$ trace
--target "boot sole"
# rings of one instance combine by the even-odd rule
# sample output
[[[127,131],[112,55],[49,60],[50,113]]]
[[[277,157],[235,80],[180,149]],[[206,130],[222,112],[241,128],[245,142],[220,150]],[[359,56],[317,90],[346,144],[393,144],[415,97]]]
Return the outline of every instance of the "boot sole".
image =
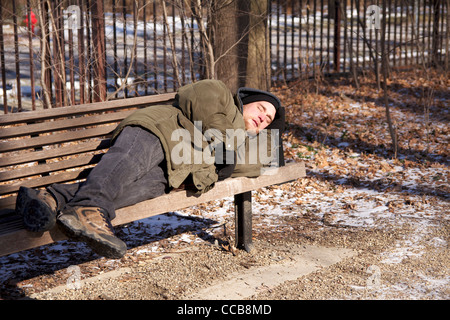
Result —
[[[115,243],[104,238],[95,233],[88,230],[80,223],[78,219],[68,215],[61,215],[57,221],[60,228],[63,233],[70,238],[77,241],[81,241],[87,244],[91,248],[98,254],[107,258],[120,259],[125,255],[127,249],[126,244],[119,239],[115,237],[116,241],[120,241],[120,243]]]
[[[16,202],[16,212],[22,216],[25,229],[34,232],[42,232],[47,231],[54,227],[56,223],[56,213],[45,203],[41,199],[37,198],[34,190],[28,188],[20,187],[20,188]]]

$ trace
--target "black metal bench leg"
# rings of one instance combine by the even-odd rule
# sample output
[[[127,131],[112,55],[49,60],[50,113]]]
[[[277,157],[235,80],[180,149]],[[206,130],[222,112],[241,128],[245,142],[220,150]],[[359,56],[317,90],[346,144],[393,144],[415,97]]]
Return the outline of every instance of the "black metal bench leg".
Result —
[[[252,237],[252,210],[251,195],[251,191],[243,193],[234,195],[235,209],[235,218],[236,248],[243,249],[249,253],[253,248]]]

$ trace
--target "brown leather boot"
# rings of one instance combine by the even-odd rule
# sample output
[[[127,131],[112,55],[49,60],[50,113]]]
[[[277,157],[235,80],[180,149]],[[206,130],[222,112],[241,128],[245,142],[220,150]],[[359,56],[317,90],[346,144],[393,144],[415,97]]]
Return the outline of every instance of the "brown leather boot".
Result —
[[[57,220],[62,231],[70,238],[76,240],[85,242],[89,246],[98,254],[104,257],[118,259],[125,255],[127,248],[126,244],[121,240],[115,236],[114,231],[106,211],[101,208],[95,207],[74,207],[66,206],[61,210]]]
[[[25,187],[20,187],[16,201],[16,213],[22,216],[25,229],[35,232],[41,232],[49,230],[55,225],[57,212],[57,203],[54,197],[46,190],[37,190]]]

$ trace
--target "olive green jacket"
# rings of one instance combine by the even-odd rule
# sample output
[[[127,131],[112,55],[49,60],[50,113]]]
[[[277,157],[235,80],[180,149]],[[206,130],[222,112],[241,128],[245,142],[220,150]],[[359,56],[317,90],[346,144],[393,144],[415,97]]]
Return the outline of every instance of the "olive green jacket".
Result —
[[[199,193],[208,191],[219,178],[214,163],[214,145],[225,141],[225,149],[237,151],[239,159],[239,151],[248,148],[248,137],[243,139],[241,134],[245,134],[245,126],[242,114],[242,105],[233,96],[229,89],[221,81],[213,80],[203,80],[198,82],[181,87],[178,91],[173,105],[160,105],[152,106],[138,110],[122,121],[113,133],[113,141],[125,126],[140,126],[155,134],[160,140],[165,153],[169,186],[177,189],[190,175],[194,185]],[[260,172],[261,165],[257,164],[246,166],[243,159],[236,166],[234,176],[257,176]],[[237,138],[232,136],[239,133]],[[248,156],[248,152],[241,157]]]

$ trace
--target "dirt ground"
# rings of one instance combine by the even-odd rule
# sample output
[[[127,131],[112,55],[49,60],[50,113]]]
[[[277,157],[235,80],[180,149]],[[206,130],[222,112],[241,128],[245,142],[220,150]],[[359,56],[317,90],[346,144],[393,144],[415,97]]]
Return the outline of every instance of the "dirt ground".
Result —
[[[272,300],[325,299],[442,299],[446,300],[450,298],[450,288],[448,284],[450,259],[447,246],[433,245],[433,240],[448,236],[448,228],[436,228],[422,243],[426,248],[423,254],[416,256],[408,256],[399,263],[383,263],[383,253],[395,250],[393,244],[414,234],[412,229],[406,226],[393,232],[378,231],[367,231],[331,230],[319,232],[313,236],[314,240],[295,239],[297,235],[286,235],[289,241],[271,240],[269,236],[256,241],[255,253],[238,252],[234,255],[213,245],[195,245],[183,250],[174,250],[158,256],[125,263],[119,268],[112,271],[101,272],[94,278],[85,278],[78,289],[70,288],[67,282],[75,273],[66,269],[53,275],[24,282],[21,286],[24,291],[40,286],[45,290],[30,295],[34,299],[173,299],[268,299]],[[269,279],[274,277],[274,273],[264,273],[265,267],[274,266],[281,270],[283,266],[302,256],[294,249],[309,246],[313,243],[311,250],[317,250],[327,245],[336,245],[329,252],[337,251],[341,254],[332,265],[322,265],[317,257],[317,267],[304,274],[297,270],[297,277],[278,283],[269,283]],[[203,289],[225,282],[250,279],[249,270],[260,275],[257,283],[241,297],[235,295],[237,288],[226,286],[228,292],[215,296]],[[86,264],[94,264],[103,269],[108,262],[96,260]],[[347,257],[339,251],[344,247],[350,250]],[[56,287],[61,277],[64,282]]]
[[[361,300],[367,299],[446,300],[450,298],[449,207],[448,139],[449,135],[449,81],[433,73],[433,90],[426,91],[430,86],[426,75],[413,72],[395,73],[390,86],[391,111],[397,129],[399,145],[397,157],[393,156],[380,93],[376,91],[373,79],[362,82],[360,90],[356,90],[349,79],[331,79],[317,88],[292,84],[275,89],[287,107],[288,129],[284,135],[286,160],[291,161],[306,161],[308,177],[284,185],[253,191],[253,233],[255,249],[249,253],[234,248],[233,199],[224,199],[130,224],[117,229],[117,234],[128,243],[129,250],[123,259],[113,260],[97,257],[84,245],[66,241],[0,258],[0,298],[5,299],[78,299],[87,300],[134,299],[169,300],[187,299],[310,300],[328,299]],[[424,98],[428,91],[431,99]]]
[[[405,226],[389,230],[363,230],[359,228],[341,228],[327,227],[309,231],[308,222],[304,221],[302,226],[305,233],[294,232],[285,234],[282,240],[269,234],[260,234],[255,241],[255,250],[250,253],[238,250],[235,254],[209,242],[198,244],[177,243],[163,253],[140,254],[138,258],[131,252],[120,263],[102,258],[78,264],[80,278],[79,287],[75,285],[76,270],[71,266],[16,283],[8,282],[13,298],[26,297],[34,299],[81,299],[85,300],[136,299],[164,300],[169,299],[253,299],[288,300],[321,299],[441,299],[446,300],[450,298],[449,273],[450,257],[447,245],[437,239],[448,239],[448,225],[437,226],[415,245],[424,247],[420,254],[402,255],[401,261],[383,262],[387,254],[394,252],[398,248],[395,244],[416,236],[417,230],[405,221]],[[291,265],[296,261],[304,268],[312,263],[311,269],[300,270]],[[325,248],[331,258],[325,259],[317,253]],[[285,279],[280,272],[287,269],[294,273]],[[205,289],[216,287],[222,283],[227,284],[218,291]],[[145,247],[135,247],[130,251],[135,253]],[[253,285],[248,284],[255,274],[257,278]],[[247,286],[239,286],[239,281],[247,282]],[[308,251],[313,257],[306,260]],[[273,270],[268,273],[269,265]]]

